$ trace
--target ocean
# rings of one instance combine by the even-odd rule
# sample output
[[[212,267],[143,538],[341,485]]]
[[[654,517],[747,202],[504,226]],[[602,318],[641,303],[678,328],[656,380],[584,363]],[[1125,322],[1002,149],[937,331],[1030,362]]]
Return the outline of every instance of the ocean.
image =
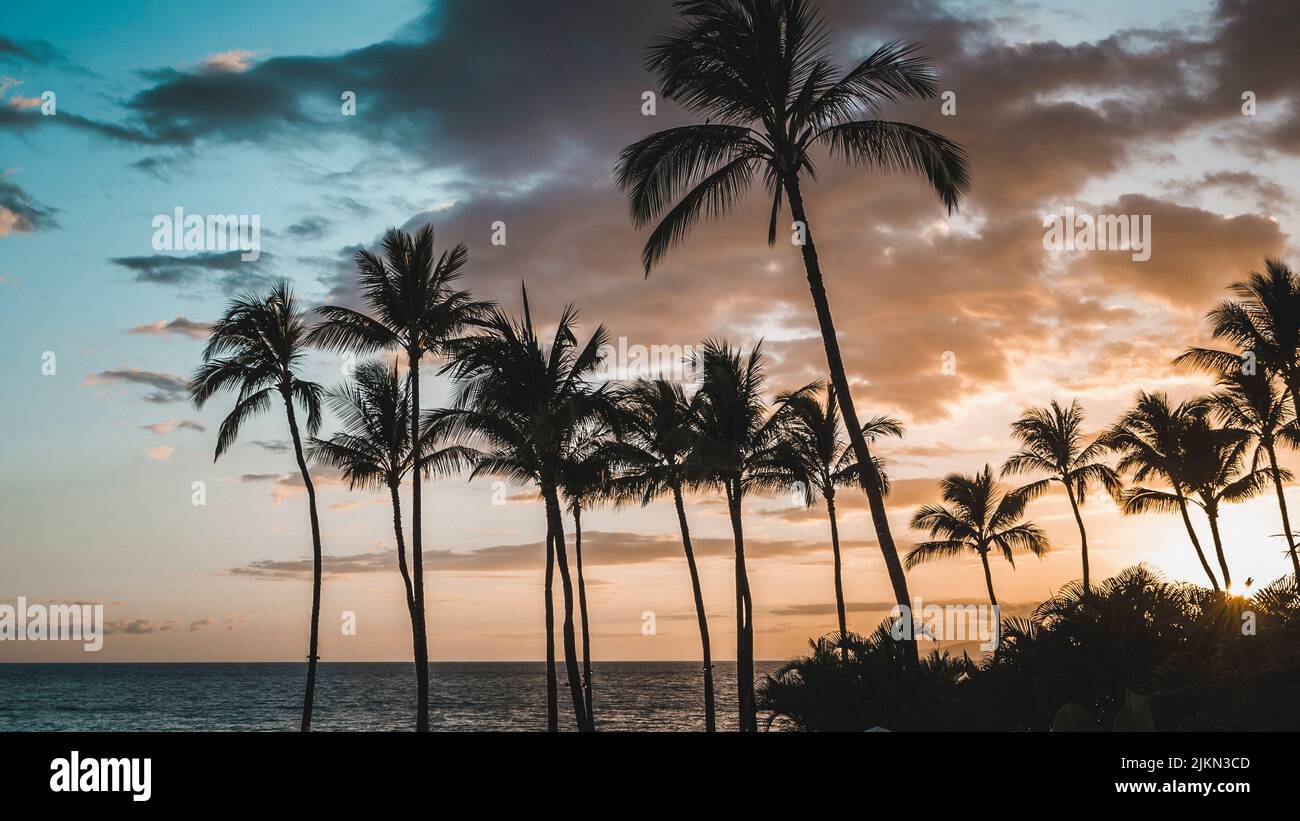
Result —
[[[305,674],[305,663],[142,663],[56,664],[0,663],[0,731],[295,731],[299,726]],[[538,662],[431,663],[430,728],[436,731],[545,731],[545,664]],[[699,731],[704,729],[702,675],[698,662],[607,662],[593,664],[593,695],[597,729],[624,731]],[[324,731],[400,731],[414,728],[415,704],[414,666],[409,663],[335,663],[319,664],[313,729]],[[719,730],[736,729],[735,663],[715,665],[715,687]],[[573,730],[573,715],[561,668],[560,728]],[[776,667],[778,662],[757,662],[758,677]]]

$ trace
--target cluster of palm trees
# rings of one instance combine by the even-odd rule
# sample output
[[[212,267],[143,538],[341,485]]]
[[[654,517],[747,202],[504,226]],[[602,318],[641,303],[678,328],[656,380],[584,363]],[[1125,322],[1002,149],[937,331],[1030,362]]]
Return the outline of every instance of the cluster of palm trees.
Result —
[[[1165,393],[1140,391],[1131,409],[1089,443],[1084,434],[1084,411],[1077,402],[1029,410],[1011,425],[1012,436],[1022,447],[1002,465],[1002,477],[1032,473],[1043,477],[1005,493],[997,486],[990,466],[973,476],[949,475],[940,482],[945,505],[926,505],[916,511],[911,524],[936,538],[917,545],[906,557],[906,566],[972,552],[981,558],[991,603],[997,605],[988,564],[989,553],[1000,553],[1014,566],[1013,553],[1024,551],[1041,557],[1050,546],[1040,528],[1022,519],[1027,504],[1057,482],[1065,489],[1080,535],[1083,593],[1090,590],[1087,534],[1080,509],[1091,487],[1107,490],[1125,514],[1178,513],[1213,591],[1232,590],[1232,578],[1219,521],[1223,505],[1248,500],[1274,488],[1292,568],[1300,578],[1300,563],[1284,490],[1293,476],[1279,461],[1279,449],[1300,447],[1300,401],[1291,386],[1300,383],[1300,279],[1280,260],[1268,259],[1263,273],[1256,272],[1230,287],[1237,299],[1223,302],[1209,314],[1213,337],[1232,343],[1235,350],[1192,348],[1174,360],[1211,372],[1218,380],[1214,393],[1174,404]],[[1209,526],[1218,572],[1208,558],[1189,511],[1200,507]],[[1110,453],[1120,457],[1114,467],[1102,460]]]
[[[353,488],[388,489],[392,501],[395,542],[410,617],[417,684],[417,730],[428,730],[428,659],[423,568],[422,481],[467,470],[471,477],[492,475],[535,486],[546,508],[547,728],[558,729],[559,695],[552,596],[556,569],[560,578],[565,676],[578,729],[595,730],[586,588],[582,565],[581,515],[593,505],[674,500],[703,646],[706,729],[716,727],[709,631],[687,518],[688,493],[722,492],[734,535],[739,727],[758,729],[754,690],[754,607],[746,569],[742,510],[748,493],[798,488],[806,502],[824,501],[830,525],[839,634],[847,636],[835,489],[855,485],[865,492],[878,545],[898,604],[910,604],[905,571],[886,513],[887,476],[870,448],[879,437],[902,435],[897,419],[859,417],[849,387],[801,185],[818,149],[867,169],[922,174],[950,212],[958,207],[971,185],[964,149],[934,131],[877,117],[885,103],[936,96],[933,67],[914,45],[889,42],[845,74],[835,68],[822,15],[810,0],[680,0],[677,24],[650,45],[647,62],[664,96],[705,122],[659,131],[625,148],[613,170],[637,226],[654,225],[641,256],[647,274],[700,220],[726,214],[760,173],[772,203],[767,242],[776,241],[783,202],[788,204],[825,351],[827,378],[768,400],[760,346],[746,353],[721,340],[705,342],[696,364],[703,381],[693,393],[662,378],[621,384],[595,379],[608,334],[602,326],[580,344],[574,309],[566,307],[549,339],[539,338],[525,293],[520,317],[457,287],[469,254],[463,245],[437,254],[432,229],[386,232],[380,253],[357,253],[357,288],[366,311],[325,305],[310,320],[287,285],[237,298],[215,325],[191,390],[198,406],[226,388],[238,396],[218,435],[217,457],[234,443],[242,423],[282,397],[308,502],[313,538],[313,604],[302,730],[310,729],[318,650],[322,543],[308,459],[337,467]],[[982,557],[987,580],[989,552],[1042,554],[1048,547],[1040,528],[1022,520],[1027,504],[1056,480],[1065,487],[1079,525],[1086,590],[1088,578],[1086,533],[1079,507],[1098,484],[1120,498],[1126,512],[1177,509],[1217,589],[1188,516],[1188,505],[1202,506],[1209,517],[1225,585],[1230,582],[1217,522],[1219,505],[1259,493],[1269,477],[1276,484],[1292,559],[1296,560],[1275,451],[1294,442],[1300,390],[1300,284],[1286,267],[1270,260],[1267,275],[1254,274],[1214,315],[1215,332],[1239,351],[1190,350],[1186,361],[1222,373],[1223,387],[1214,397],[1171,407],[1165,396],[1142,394],[1135,408],[1099,440],[1084,445],[1078,405],[1030,411],[1012,427],[1023,449],[1006,463],[1002,474],[1041,473],[1044,478],[1007,493],[996,486],[990,466],[974,477],[950,476],[943,481],[944,504],[921,508],[912,523],[934,537],[908,553],[906,566],[972,549]],[[358,366],[352,383],[330,391],[300,376],[311,346],[359,355],[397,354]],[[449,408],[424,409],[420,397],[420,368],[430,359],[456,384]],[[409,566],[398,489],[411,482]],[[319,439],[325,402],[341,420],[337,434]],[[1136,483],[1160,477],[1172,490],[1120,486],[1128,473]],[[916,645],[909,638],[900,649],[901,665],[917,664]],[[573,572],[565,532],[565,511],[573,520]],[[1123,455],[1114,469],[1099,460],[1112,450]],[[304,444],[296,408],[307,415]]]
[[[697,391],[659,377],[623,384],[595,379],[609,335],[601,326],[581,345],[575,332],[576,310],[566,307],[549,342],[538,337],[525,289],[521,318],[453,287],[465,258],[463,248],[435,257],[433,230],[427,227],[412,235],[393,229],[384,236],[384,256],[358,253],[358,274],[370,314],[332,305],[316,309],[320,320],[312,329],[285,283],[265,294],[239,296],[216,325],[191,389],[198,405],[223,388],[238,389],[236,406],[220,427],[218,457],[233,444],[243,420],[268,408],[273,390],[282,393],[313,522],[314,590],[308,681],[314,683],[321,579],[319,527],[308,459],[337,468],[351,489],[387,490],[391,499],[397,560],[411,622],[417,673],[417,730],[428,729],[428,667],[419,517],[421,481],[467,469],[470,479],[488,474],[535,486],[545,506],[548,728],[559,728],[553,597],[555,569],[561,578],[563,660],[577,727],[594,730],[590,628],[581,550],[581,513],[596,504],[645,504],[671,494],[677,512],[701,635],[706,730],[717,727],[709,631],[685,507],[687,492],[721,491],[734,533],[739,716],[742,729],[755,730],[753,611],[744,551],[743,502],[748,493],[789,490],[825,500],[832,530],[836,603],[842,633],[847,634],[834,489],[860,480],[839,423],[834,392],[816,382],[779,396],[769,408],[761,348],[745,353],[723,341],[704,341],[692,370],[703,375]],[[366,361],[356,367],[351,381],[327,391],[297,374],[310,345],[358,353],[397,348],[406,352],[407,376],[400,375],[401,359]],[[451,407],[427,410],[418,406],[418,361],[432,351],[445,359],[441,369],[456,385]],[[411,479],[412,558],[408,568],[399,488]],[[881,416],[865,425],[864,436],[902,435],[901,422]],[[328,439],[318,438],[324,401],[339,419],[340,430]],[[570,572],[564,512],[573,519],[575,579]],[[307,443],[298,432],[295,404],[307,411]],[[310,728],[311,691],[305,700],[303,729]],[[879,462],[872,462],[876,481],[888,488]]]
[[[316,660],[321,576],[320,530],[308,461],[336,467],[352,489],[387,490],[392,503],[395,545],[410,619],[417,678],[417,730],[428,728],[428,664],[419,511],[422,480],[468,471],[469,478],[490,475],[536,486],[545,507],[548,729],[559,729],[559,683],[555,647],[554,576],[561,576],[563,671],[579,729],[595,730],[589,613],[581,550],[582,513],[597,505],[643,504],[671,496],[677,516],[701,636],[706,730],[717,724],[709,627],[687,517],[686,496],[718,491],[726,502],[734,543],[737,692],[741,730],[758,729],[754,693],[754,610],[745,557],[744,500],[751,493],[797,492],[806,504],[824,503],[829,525],[838,634],[849,652],[836,493],[864,481],[841,420],[835,388],[816,381],[769,401],[761,344],[747,353],[717,339],[702,342],[692,371],[702,376],[695,391],[661,377],[626,383],[598,379],[609,335],[603,326],[580,344],[572,306],[563,311],[549,340],[538,337],[525,289],[521,317],[455,287],[467,257],[462,247],[437,256],[431,227],[412,234],[390,228],[381,255],[358,253],[358,277],[370,313],[326,305],[313,328],[287,285],[236,299],[216,324],[191,388],[199,406],[221,389],[237,389],[236,405],[219,428],[216,456],[230,449],[245,419],[268,408],[277,391],[282,398],[311,513],[314,566],[312,624],[303,729],[309,728]],[[944,503],[920,506],[910,524],[932,536],[907,553],[905,567],[967,553],[979,555],[991,603],[997,605],[988,556],[1044,555],[1050,547],[1042,529],[1024,518],[1028,504],[1057,483],[1065,489],[1079,532],[1085,595],[1091,586],[1082,507],[1091,489],[1104,488],[1127,513],[1178,512],[1214,591],[1231,587],[1231,577],[1219,521],[1221,505],[1251,498],[1274,486],[1292,563],[1300,570],[1283,488],[1292,475],[1279,464],[1279,448],[1300,446],[1295,404],[1280,363],[1300,352],[1281,353],[1278,328],[1300,320],[1300,279],[1279,261],[1268,260],[1265,270],[1232,287],[1239,298],[1213,311],[1215,337],[1252,343],[1250,352],[1191,349],[1178,360],[1220,369],[1218,391],[1174,405],[1164,394],[1140,392],[1132,409],[1090,442],[1086,439],[1084,411],[1078,403],[1029,409],[1010,426],[1020,448],[1002,464],[1001,475],[1040,477],[1010,491],[1000,487],[989,464],[972,476],[951,473],[939,483]],[[311,345],[354,352],[405,351],[406,377],[401,359],[363,361],[350,381],[329,391],[298,376]],[[451,407],[424,410],[417,404],[419,359],[435,353],[456,387]],[[866,441],[904,434],[901,421],[877,415],[859,428]],[[1206,515],[1221,577],[1209,562],[1189,512],[1195,506]],[[408,565],[399,488],[411,483],[412,557]],[[319,439],[323,402],[332,409],[341,427],[330,439]],[[872,458],[869,482],[888,492],[889,481],[881,460]],[[574,574],[568,557],[565,512],[573,523]],[[300,433],[296,406],[306,414],[307,442]]]

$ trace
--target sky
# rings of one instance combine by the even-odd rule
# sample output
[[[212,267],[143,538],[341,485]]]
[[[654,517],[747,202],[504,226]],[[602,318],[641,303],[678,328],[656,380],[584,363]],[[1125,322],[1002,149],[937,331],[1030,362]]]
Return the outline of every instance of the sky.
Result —
[[[638,137],[691,119],[666,100],[645,117],[643,47],[672,19],[669,2],[286,2],[275,7],[234,0],[213,17],[180,4],[6,4],[0,15],[0,460],[0,601],[102,602],[112,632],[93,659],[69,643],[0,643],[0,660],[295,660],[305,655],[310,589],[308,515],[281,408],[245,427],[237,445],[216,463],[211,455],[229,396],[195,411],[184,392],[210,324],[233,293],[287,277],[306,304],[361,305],[352,287],[353,253],[374,246],[386,227],[435,226],[440,247],[469,246],[466,287],[515,311],[524,282],[540,325],[575,302],[586,334],[601,323],[629,345],[692,345],[709,336],[765,347],[772,393],[823,378],[825,363],[797,247],[766,244],[767,206],[756,192],[729,218],[703,224],[647,278],[639,266],[642,241],[609,172],[620,150]],[[847,67],[894,37],[922,43],[956,109],[945,114],[938,99],[889,107],[886,116],[931,127],[964,145],[972,160],[972,195],[952,216],[918,177],[880,175],[823,159],[805,193],[859,415],[892,414],[907,423],[906,437],[879,445],[893,479],[889,521],[904,550],[923,537],[906,526],[916,506],[938,500],[937,478],[999,464],[1014,450],[1006,426],[1026,407],[1079,398],[1094,434],[1118,417],[1141,387],[1185,398],[1210,390],[1208,379],[1169,364],[1185,347],[1208,342],[1203,318],[1230,283],[1274,256],[1294,262],[1300,170],[1300,56],[1289,9],[1271,0],[1054,3],[827,0],[836,56]],[[433,481],[424,491],[430,652],[435,660],[537,659],[543,655],[543,511],[531,489],[462,478]],[[692,659],[699,653],[689,582],[670,504],[586,513],[583,517],[594,659]],[[348,490],[335,473],[316,467],[325,557],[321,656],[326,660],[404,660],[411,649],[386,498]],[[759,658],[786,658],[835,626],[828,525],[823,512],[780,494],[746,500],[745,519]],[[1094,579],[1144,561],[1174,580],[1204,581],[1177,517],[1124,517],[1103,493],[1085,505]],[[1064,496],[1051,493],[1028,508],[1056,547],[1048,557],[992,566],[1003,613],[1022,614],[1079,574],[1078,534]],[[867,632],[885,617],[893,599],[863,497],[846,491],[839,502],[850,628]],[[731,530],[722,500],[702,493],[687,500],[718,659],[733,657]],[[1234,578],[1264,584],[1288,571],[1275,500],[1268,496],[1224,511],[1224,534]],[[1151,216],[1152,256],[1044,249],[1043,218],[1066,210]],[[155,216],[186,213],[257,215],[261,226],[261,258],[155,250]],[[976,559],[928,565],[908,573],[912,593],[931,603],[982,602],[985,582]],[[333,386],[344,380],[345,360],[315,351],[303,376]],[[424,368],[425,405],[450,402],[450,385]],[[505,223],[506,244],[492,244],[495,223]],[[342,113],[347,91],[356,94],[355,116]],[[344,614],[355,615],[356,635],[342,633]]]

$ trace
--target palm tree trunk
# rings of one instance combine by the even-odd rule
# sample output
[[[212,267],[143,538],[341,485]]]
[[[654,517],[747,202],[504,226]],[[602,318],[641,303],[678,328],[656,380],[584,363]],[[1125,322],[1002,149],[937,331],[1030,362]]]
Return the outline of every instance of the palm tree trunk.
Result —
[[[320,532],[314,487],[303,452],[291,394],[288,390],[282,390],[295,454],[308,497],[313,549],[313,593],[309,644],[308,667],[301,724],[301,732],[308,732],[311,728],[318,657],[320,608],[322,580],[322,554]]]
[[[1223,582],[1225,590],[1231,590],[1231,579],[1225,555],[1221,536],[1218,525],[1218,518],[1217,505],[1210,505],[1206,507],[1206,512],[1209,523],[1218,561],[1223,574]]]
[[[905,573],[889,526],[879,476],[870,467],[874,464],[854,406],[823,281],[812,232],[806,213],[797,176],[788,173],[784,183],[794,219],[803,224],[805,241],[802,247],[802,255],[823,341],[832,383],[836,390],[838,403],[849,437],[855,460],[860,467],[859,480],[868,497],[873,523],[897,604],[903,608],[910,608],[910,601]],[[917,647],[913,637],[902,640],[911,646],[908,657],[916,659]]]
[[[417,732],[428,732],[429,706],[428,660],[422,563],[421,490],[420,405],[419,361],[422,351],[408,351],[411,404],[411,426],[413,457],[412,482],[412,545],[414,613],[413,618],[413,638],[417,683]]]
[[[710,638],[705,607],[681,492],[680,484],[674,483],[672,489],[680,527],[684,549],[690,574],[699,630],[701,638],[704,682],[705,716],[706,732],[716,732],[716,720],[713,673],[711,660]]]
[[[841,649],[841,657],[847,659],[847,634],[846,611],[842,580],[842,563],[835,504],[833,490],[828,488],[825,494],[826,505],[830,522],[834,572],[834,582]]]
[[[548,520],[546,549],[545,596],[546,658],[547,722],[547,732],[558,732],[558,698],[555,657],[554,623],[554,539]]]
[[[727,480],[727,495],[735,545],[735,572],[737,639],[737,679],[739,728],[741,732],[757,732],[757,718],[754,685],[754,674],[752,605],[744,553],[744,543],[741,508],[742,492],[738,480]]]
[[[390,482],[389,486],[393,513],[393,520],[399,569],[404,584],[406,603],[412,626],[413,660],[418,650],[415,644],[415,636],[416,616],[412,583],[407,564],[406,547],[402,526],[399,487],[398,482]],[[419,678],[417,673],[417,693],[419,685]]]
[[[548,517],[553,533],[556,561],[560,573],[563,596],[564,616],[562,628],[562,637],[568,685],[572,699],[577,727],[582,733],[592,730],[586,713],[577,655],[573,615],[574,605],[573,587],[567,559],[561,510],[557,491],[553,483],[548,482],[542,487]]]
[[[1181,515],[1194,548],[1204,570],[1211,581],[1212,589],[1216,592],[1220,592],[1220,586],[1206,558],[1189,516],[1186,501],[1182,494],[1181,488],[1175,487],[1175,492],[1178,497],[1178,503]]]
[[[1284,487],[1278,464],[1275,445],[1271,441],[1265,446],[1270,460],[1270,472],[1276,489],[1283,527],[1296,580],[1300,582],[1300,559],[1297,555],[1297,548],[1293,532],[1289,522],[1289,515],[1284,492]]]
[[[407,563],[405,539],[402,527],[399,488],[398,483],[390,482],[389,486],[393,513],[393,522],[396,542],[399,571],[404,584],[406,601],[409,613],[414,617],[414,600],[412,583]]]
[[[987,587],[992,607],[998,607],[998,603],[994,591],[991,576],[991,569],[988,560],[987,551],[982,551],[980,555]]]
[[[1090,579],[1086,532],[1074,491],[1070,483],[1066,480],[1065,485],[1074,516],[1080,533],[1083,577],[1083,591],[1086,596],[1090,591]]]
[[[582,636],[583,693],[588,720],[594,728],[594,721],[590,651],[590,636],[581,547],[581,504],[575,504],[573,512],[575,527],[575,557],[578,586],[581,632]]]

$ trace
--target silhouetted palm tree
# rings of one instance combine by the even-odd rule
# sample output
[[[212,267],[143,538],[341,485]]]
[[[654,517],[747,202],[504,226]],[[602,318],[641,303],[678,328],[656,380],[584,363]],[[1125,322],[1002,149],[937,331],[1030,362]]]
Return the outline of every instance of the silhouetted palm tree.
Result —
[[[991,603],[997,607],[988,559],[989,553],[996,550],[1014,567],[1014,552],[1027,552],[1041,558],[1051,547],[1043,531],[1036,524],[1021,521],[1027,501],[1023,495],[1002,492],[995,483],[990,465],[986,465],[982,473],[971,476],[950,473],[941,480],[942,497],[951,507],[940,505],[924,505],[916,511],[911,522],[911,528],[927,531],[934,540],[917,544],[906,556],[905,563],[908,570],[923,563],[973,552],[980,557]]]
[[[411,413],[410,392],[399,376],[397,360],[390,367],[378,361],[365,363],[356,368],[353,383],[340,385],[329,393],[329,404],[344,428],[327,441],[313,438],[307,454],[314,460],[338,468],[351,489],[388,490],[391,501],[399,571],[404,584],[405,600],[412,626],[413,655],[419,651],[414,645],[418,631],[419,618],[411,576],[408,568],[401,512],[400,485],[413,469],[416,456],[411,446],[409,417]],[[423,440],[420,457],[422,479],[434,474],[449,475],[469,465],[471,452],[459,446],[439,447],[442,430],[427,426],[421,433]]]
[[[311,333],[311,341],[326,348],[364,353],[395,348],[406,353],[411,406],[417,410],[410,415],[412,441],[421,441],[419,366],[423,356],[441,352],[447,340],[459,334],[485,309],[482,303],[476,302],[468,292],[454,288],[469,255],[463,244],[439,255],[434,251],[434,229],[427,225],[412,235],[392,227],[383,236],[383,257],[363,249],[355,255],[358,288],[373,317],[342,306],[323,306],[317,310],[325,321]],[[417,731],[428,730],[428,661],[423,571],[421,481],[412,482],[412,536],[413,592],[416,611]],[[416,476],[422,475],[418,452],[413,467]]]
[[[609,440],[609,431],[602,427],[583,432],[575,439],[570,450],[561,462],[559,485],[574,521],[574,548],[577,579],[582,651],[583,689],[588,716],[594,727],[590,638],[589,621],[582,553],[582,512],[584,508],[610,496],[610,477],[609,460],[601,449]]]
[[[1207,560],[1188,513],[1187,500],[1192,492],[1194,479],[1190,474],[1185,452],[1189,429],[1209,411],[1206,399],[1195,399],[1172,407],[1166,394],[1140,391],[1134,406],[1102,436],[1105,447],[1122,454],[1116,470],[1119,475],[1130,475],[1138,483],[1157,477],[1169,484],[1173,492],[1162,498],[1151,496],[1149,501],[1144,500],[1145,494],[1138,494],[1136,504],[1132,490],[1123,493],[1122,510],[1129,514],[1172,508],[1179,512],[1199,560],[1215,592],[1220,590],[1219,584]]]
[[[688,462],[696,437],[695,410],[680,385],[662,379],[640,380],[624,391],[621,402],[623,439],[607,448],[608,459],[619,468],[611,487],[618,498],[636,500],[645,505],[665,494],[672,495],[689,572],[701,640],[704,683],[705,728],[708,733],[716,730],[715,693],[708,622],[683,499],[683,491],[689,484]]]
[[[808,0],[678,0],[679,22],[648,48],[647,68],[658,76],[663,95],[707,121],[701,124],[672,128],[651,135],[625,148],[615,168],[617,182],[628,193],[632,218],[639,228],[663,216],[647,241],[642,255],[646,273],[703,217],[727,213],[760,172],[773,204],[768,232],[769,245],[775,242],[783,195],[789,200],[830,372],[857,464],[871,464],[870,451],[853,403],[801,187],[801,176],[813,174],[812,152],[820,147],[851,163],[877,170],[923,173],[950,212],[956,208],[970,187],[967,160],[962,148],[941,135],[918,126],[874,118],[881,105],[903,99],[927,99],[938,93],[931,63],[917,52],[919,47],[892,41],[839,78],[828,48],[828,33],[816,4]],[[882,490],[870,470],[861,476],[897,603],[909,606],[906,580],[886,516]]]
[[[1267,457],[1267,469],[1274,484],[1289,552],[1296,578],[1300,579],[1300,560],[1291,527],[1284,491],[1285,469],[1281,468],[1277,453],[1279,444],[1294,448],[1300,446],[1300,426],[1296,422],[1288,389],[1280,388],[1269,374],[1244,375],[1235,369],[1220,379],[1219,389],[1211,398],[1214,411],[1223,424],[1240,432],[1257,446],[1251,460],[1251,468],[1258,468],[1263,455]]]
[[[573,618],[574,594],[568,563],[559,493],[564,459],[588,425],[614,420],[616,409],[609,384],[595,386],[589,381],[600,367],[601,349],[609,339],[604,326],[598,327],[586,344],[580,346],[573,331],[577,314],[571,305],[564,309],[549,348],[536,335],[525,290],[523,319],[518,320],[493,307],[478,323],[481,332],[451,342],[448,362],[442,371],[457,380],[455,407],[431,414],[431,419],[444,420],[452,432],[481,443],[487,449],[476,461],[473,475],[488,474],[537,483],[545,503],[549,536],[561,576],[564,607],[562,635],[568,682],[578,728],[587,732],[594,728],[586,708],[578,662]]]
[[[1065,488],[1080,533],[1084,592],[1091,590],[1086,529],[1080,511],[1090,485],[1099,485],[1116,497],[1121,489],[1121,483],[1114,469],[1100,460],[1106,449],[1100,439],[1085,445],[1083,433],[1084,411],[1076,399],[1066,410],[1053,400],[1049,407],[1027,409],[1011,426],[1012,435],[1022,448],[1005,462],[1001,470],[1002,477],[1030,473],[1048,473],[1049,477],[1028,484],[1015,491],[1031,501],[1046,491],[1052,482],[1058,482]]]
[[[218,391],[238,389],[236,406],[221,424],[215,451],[214,462],[235,443],[242,423],[269,409],[276,392],[283,400],[295,454],[308,499],[313,549],[313,592],[307,677],[301,726],[303,732],[311,729],[318,651],[322,566],[321,540],[314,485],[305,459],[294,404],[298,403],[307,414],[306,427],[308,435],[314,435],[321,425],[321,388],[318,384],[298,378],[298,372],[307,354],[307,326],[289,284],[283,281],[274,286],[268,295],[244,294],[233,300],[213,327],[203,354],[204,364],[197,369],[188,387],[194,404],[200,408]]]
[[[1194,418],[1184,430],[1181,439],[1181,465],[1180,476],[1191,501],[1202,508],[1208,519],[1225,589],[1231,590],[1231,578],[1218,521],[1222,504],[1245,501],[1261,493],[1269,480],[1269,472],[1261,469],[1246,469],[1244,463],[1249,437],[1238,430],[1213,427],[1205,413]],[[1126,490],[1123,497],[1126,512],[1142,513],[1148,510],[1169,511],[1176,510],[1180,499],[1164,491],[1136,487]]]
[[[847,447],[841,426],[834,386],[827,389],[824,403],[819,401],[814,393],[805,392],[781,394],[777,402],[789,409],[789,441],[808,479],[804,485],[805,503],[810,506],[818,498],[824,501],[830,524],[838,632],[847,649],[848,635],[842,577],[842,561],[835,501],[837,487],[855,481],[857,472],[851,448]],[[863,431],[870,443],[884,435],[899,437],[904,433],[902,423],[889,417],[879,416],[867,421]],[[873,457],[883,492],[888,493],[888,481],[877,458]]]
[[[1264,272],[1251,272],[1245,279],[1228,286],[1237,299],[1222,302],[1208,314],[1214,338],[1231,342],[1240,352],[1224,351],[1193,347],[1176,359],[1176,363],[1188,363],[1217,375],[1234,371],[1250,376],[1259,368],[1281,380],[1290,393],[1295,414],[1300,418],[1300,278],[1281,260],[1268,258]]]
[[[726,497],[735,545],[735,589],[737,632],[737,680],[740,731],[758,731],[754,687],[754,646],[753,605],[746,567],[742,515],[743,497],[752,490],[769,491],[791,486],[805,479],[787,437],[788,413],[782,408],[769,414],[764,399],[765,384],[764,361],[760,344],[746,357],[724,342],[705,341],[698,356],[698,369],[703,375],[702,385],[695,398],[697,438],[691,453],[692,469],[707,485],[723,489]]]

